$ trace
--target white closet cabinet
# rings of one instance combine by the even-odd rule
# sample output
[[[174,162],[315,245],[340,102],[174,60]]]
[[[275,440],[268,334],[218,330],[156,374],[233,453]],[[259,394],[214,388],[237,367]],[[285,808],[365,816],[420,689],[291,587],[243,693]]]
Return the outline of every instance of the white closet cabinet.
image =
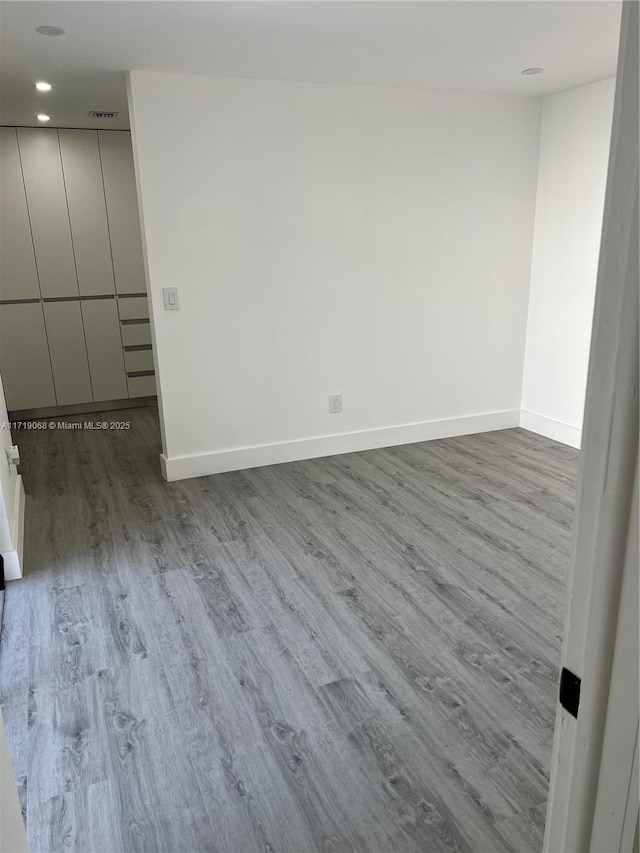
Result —
[[[0,365],[10,412],[75,405],[108,402],[155,394],[154,369],[130,135],[127,131],[99,131],[86,129],[15,128],[0,128]]]
[[[40,294],[32,238],[17,140],[16,128],[4,128],[0,129],[0,300],[39,298]]]
[[[42,297],[61,297],[78,295],[78,288],[60,152],[57,130],[41,128],[19,128],[17,132],[33,240]]]
[[[79,295],[93,295],[113,293],[115,288],[99,148],[96,132],[91,130],[74,130],[60,129],[58,133],[78,282]]]
[[[45,302],[44,309],[49,349],[55,384],[57,404],[61,406],[86,402],[93,400],[80,302],[76,301]]]
[[[7,405],[10,410],[17,410],[56,405],[56,400],[42,307],[40,301],[16,304],[0,304],[0,362]]]
[[[106,202],[109,222],[116,287],[117,293],[144,293],[146,289],[142,253],[138,206],[130,134],[125,131],[98,131]]]
[[[128,393],[118,312],[115,298],[86,300],[82,301],[82,310],[93,394],[93,401],[114,400],[128,397]]]

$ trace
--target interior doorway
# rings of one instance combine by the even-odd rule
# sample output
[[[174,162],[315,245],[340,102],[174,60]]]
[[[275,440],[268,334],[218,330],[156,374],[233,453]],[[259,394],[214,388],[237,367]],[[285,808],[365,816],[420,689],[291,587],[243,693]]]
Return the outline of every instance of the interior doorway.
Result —
[[[155,374],[130,132],[126,130],[36,127],[1,127],[0,132],[2,221],[2,273],[0,277],[0,364],[10,421],[14,426],[24,421],[42,420],[42,428],[57,428],[56,417],[155,404]]]

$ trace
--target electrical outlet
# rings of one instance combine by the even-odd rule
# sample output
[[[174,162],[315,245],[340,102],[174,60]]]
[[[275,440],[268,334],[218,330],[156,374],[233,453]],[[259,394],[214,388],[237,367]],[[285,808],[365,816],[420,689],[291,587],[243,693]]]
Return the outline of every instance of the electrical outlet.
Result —
[[[332,395],[329,395],[329,413],[333,414],[342,412],[342,394],[336,394]]]

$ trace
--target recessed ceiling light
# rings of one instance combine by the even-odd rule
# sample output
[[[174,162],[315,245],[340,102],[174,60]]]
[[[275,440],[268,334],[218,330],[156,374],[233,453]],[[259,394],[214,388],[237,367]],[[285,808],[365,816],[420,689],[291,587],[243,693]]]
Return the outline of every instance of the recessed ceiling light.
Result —
[[[65,33],[64,29],[54,26],[48,25],[43,26],[36,27],[36,32],[43,35],[52,36],[59,36]]]
[[[47,122],[50,120],[50,116],[45,114],[38,114],[37,117],[38,121],[43,122]]]
[[[540,67],[533,67],[525,69],[520,73],[527,76],[536,75],[542,73],[544,69]]]
[[[50,91],[52,88],[52,84],[44,81],[39,81],[34,84],[36,89],[39,91],[44,92]]]

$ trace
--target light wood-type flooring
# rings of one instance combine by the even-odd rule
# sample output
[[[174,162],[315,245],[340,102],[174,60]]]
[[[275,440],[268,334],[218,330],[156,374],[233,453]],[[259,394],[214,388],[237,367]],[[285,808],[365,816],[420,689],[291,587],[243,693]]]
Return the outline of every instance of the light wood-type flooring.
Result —
[[[151,407],[69,419],[131,421],[130,431],[61,430],[17,433],[28,500],[25,560],[30,573],[7,589],[0,647],[0,699],[33,852],[183,853],[407,853],[537,851],[542,847],[578,451],[517,429],[267,467],[168,484],[160,478],[158,413]]]

